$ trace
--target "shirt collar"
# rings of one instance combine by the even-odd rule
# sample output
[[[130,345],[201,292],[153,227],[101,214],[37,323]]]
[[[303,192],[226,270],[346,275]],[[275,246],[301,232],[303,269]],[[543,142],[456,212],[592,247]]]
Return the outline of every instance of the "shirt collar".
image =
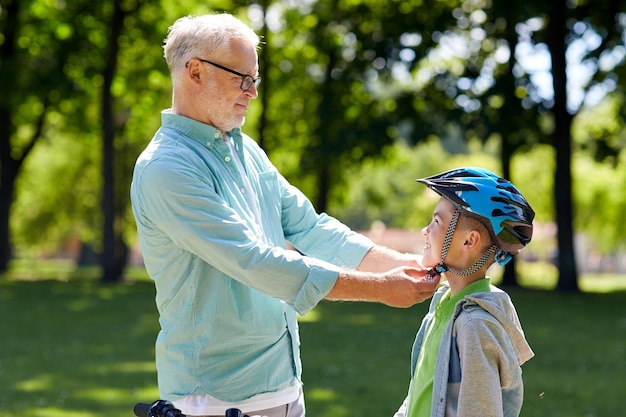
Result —
[[[219,130],[212,126],[184,116],[172,113],[171,109],[168,109],[161,112],[162,124],[165,127],[173,128],[186,136],[204,145],[218,140],[222,140],[222,136]],[[241,138],[241,128],[235,128],[226,133],[234,139]]]
[[[455,304],[462,299],[468,295],[481,292],[490,292],[490,284],[491,282],[489,277],[476,281],[467,286],[460,291],[456,295],[450,299]]]

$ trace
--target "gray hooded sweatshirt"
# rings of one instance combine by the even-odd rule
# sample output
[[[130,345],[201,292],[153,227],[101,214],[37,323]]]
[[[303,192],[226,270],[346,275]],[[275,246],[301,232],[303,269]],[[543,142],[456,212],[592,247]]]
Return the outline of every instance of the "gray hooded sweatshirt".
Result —
[[[471,293],[456,304],[455,311],[444,332],[437,358],[434,375],[431,417],[519,417],[523,400],[523,386],[521,365],[534,356],[532,351],[526,340],[513,303],[505,292],[491,285],[491,292]],[[414,374],[419,354],[427,328],[434,315],[435,308],[441,298],[449,288],[445,283],[433,296],[428,313],[425,317],[418,332],[413,346],[411,362],[411,376]],[[393,417],[405,417],[408,397]]]

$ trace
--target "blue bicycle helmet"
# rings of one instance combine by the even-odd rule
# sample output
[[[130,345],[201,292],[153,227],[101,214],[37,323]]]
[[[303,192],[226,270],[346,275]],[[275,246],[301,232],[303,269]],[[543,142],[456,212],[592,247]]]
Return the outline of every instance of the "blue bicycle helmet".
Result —
[[[512,255],[516,254],[528,244],[532,237],[534,212],[526,200],[512,183],[483,168],[470,167],[450,170],[433,176],[417,180],[450,201],[459,210],[465,214],[480,220],[487,226],[497,250],[495,258],[502,266],[509,261]]]

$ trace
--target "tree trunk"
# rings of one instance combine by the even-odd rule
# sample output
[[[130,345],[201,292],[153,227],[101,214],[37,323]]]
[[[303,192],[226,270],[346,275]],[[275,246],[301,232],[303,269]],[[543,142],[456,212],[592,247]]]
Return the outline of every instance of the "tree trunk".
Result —
[[[6,128],[4,127],[9,127],[8,121],[5,126],[5,121],[8,115],[1,111],[0,116],[0,141],[2,148],[0,152],[2,159],[0,162],[1,169],[0,188],[0,273],[6,272],[13,255],[12,250],[10,227],[10,212],[14,197],[15,182],[19,171],[11,159],[9,155],[5,156],[10,150],[10,146],[5,147],[5,143],[10,143],[10,134],[5,132]]]
[[[504,267],[502,281],[501,285],[503,286],[517,288],[515,287],[519,287],[516,271],[516,260],[515,255]],[[502,148],[502,161],[501,159],[503,173],[503,177],[507,179],[511,179],[510,170],[511,155],[509,151],[511,149],[503,143]]]
[[[337,60],[336,52],[332,46],[328,46],[327,52],[328,60],[325,71],[325,79],[324,83],[321,87],[321,99],[319,107],[319,116],[320,122],[319,126],[316,130],[316,134],[320,142],[318,147],[312,154],[316,159],[314,162],[316,170],[317,180],[317,193],[315,199],[315,206],[318,212],[326,212],[328,207],[328,202],[331,185],[330,187],[331,172],[333,164],[337,162],[337,153],[332,151],[333,147],[332,142],[338,140],[337,135],[339,133],[333,130],[333,123],[336,97],[334,93],[333,86],[334,81],[331,74]]]
[[[7,99],[0,101],[0,273],[8,271],[9,263],[13,256],[10,229],[11,207],[15,197],[15,187],[17,178],[21,170],[24,161],[41,137],[49,103],[47,96],[43,94],[42,101],[43,111],[33,123],[35,129],[30,138],[18,149],[13,148],[12,141],[16,128],[13,123],[12,112],[16,110],[13,102]],[[16,0],[5,3],[3,11],[6,15],[6,24],[1,34],[4,38],[4,42],[0,43],[0,78],[4,80],[15,80],[15,71],[23,70],[15,65],[16,55],[16,45],[19,27],[20,2]],[[0,91],[0,96],[4,97],[14,93],[10,91]],[[6,83],[9,89],[13,88],[10,83]],[[63,67],[64,63],[60,61],[59,68]]]
[[[521,110],[518,100],[515,95],[516,81],[513,71],[517,63],[515,51],[516,51],[518,36],[515,31],[509,31],[507,38],[511,52],[508,64],[509,70],[507,74],[502,77],[502,81],[503,85],[502,89],[505,97],[504,107],[501,114],[515,114]],[[499,123],[503,127],[500,160],[503,177],[512,181],[511,174],[511,160],[514,153],[519,144],[518,132],[519,130],[519,119],[515,118],[508,118]],[[501,285],[509,287],[519,287],[516,271],[516,258],[514,257],[504,266],[502,281]],[[507,14],[506,18],[511,22],[514,17]]]
[[[556,153],[556,164],[554,188],[557,227],[558,255],[558,267],[559,273],[557,289],[563,291],[579,291],[577,271],[573,239],[573,208],[571,164],[571,127],[572,117],[567,109],[566,68],[566,38],[567,0],[556,0],[552,3],[552,9],[547,30],[547,42],[551,53],[554,94],[554,106],[553,110],[555,123],[554,142]]]
[[[267,152],[265,134],[266,128],[268,124],[268,118],[265,109],[267,109],[269,104],[269,97],[271,89],[269,71],[271,63],[270,60],[270,48],[265,48],[261,49],[259,58],[260,62],[259,69],[263,87],[262,86],[263,91],[259,94],[261,103],[262,110],[260,116],[259,123],[258,142],[259,146]],[[267,7],[271,1],[267,0],[262,0],[259,3],[263,11],[263,16],[264,20],[260,35],[267,43],[268,40],[268,35],[269,31],[265,22]]]
[[[115,0],[113,13],[111,19],[108,43],[109,48],[103,75],[102,102],[103,144],[103,182],[102,207],[104,220],[103,229],[103,252],[101,258],[102,275],[101,280],[105,282],[117,282],[121,281],[126,262],[127,250],[121,236],[120,232],[116,230],[115,189],[115,177],[114,173],[115,159],[115,151],[114,147],[115,133],[113,111],[113,99],[111,88],[114,78],[117,64],[119,49],[119,37],[122,31],[124,18],[126,13],[122,10],[120,0]]]
[[[0,273],[6,272],[12,256],[12,250],[10,228],[10,209],[13,202],[15,183],[19,170],[19,164],[12,158],[11,140],[15,129],[12,123],[11,110],[11,104],[5,99],[0,104]],[[12,73],[14,68],[11,64],[15,55],[15,45],[18,27],[19,2],[15,0],[7,3],[4,7],[4,11],[7,15],[6,24],[2,31],[4,41],[0,45],[0,77],[6,80],[14,79]],[[3,95],[9,91],[2,91]]]

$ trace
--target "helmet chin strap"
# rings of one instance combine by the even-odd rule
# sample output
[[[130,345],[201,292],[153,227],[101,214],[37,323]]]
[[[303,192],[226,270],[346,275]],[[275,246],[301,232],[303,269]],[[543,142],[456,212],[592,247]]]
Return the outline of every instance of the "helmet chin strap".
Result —
[[[484,253],[478,261],[468,268],[462,271],[456,271],[443,263],[448,253],[460,213],[459,209],[456,209],[450,222],[444,238],[444,242],[442,248],[441,261],[429,271],[428,276],[433,277],[438,274],[448,272],[455,275],[462,276],[468,276],[473,274],[485,265],[494,254],[498,248],[494,245],[491,245],[489,249]]]

